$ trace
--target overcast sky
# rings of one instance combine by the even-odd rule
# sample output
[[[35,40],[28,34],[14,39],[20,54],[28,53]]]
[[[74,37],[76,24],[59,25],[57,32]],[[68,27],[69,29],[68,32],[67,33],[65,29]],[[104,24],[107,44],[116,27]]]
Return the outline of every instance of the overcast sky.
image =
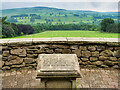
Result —
[[[118,1],[120,0],[2,0],[2,9],[7,9],[16,8],[31,7],[39,6],[52,7],[65,9],[70,10],[89,10],[103,12],[109,12],[118,11]]]

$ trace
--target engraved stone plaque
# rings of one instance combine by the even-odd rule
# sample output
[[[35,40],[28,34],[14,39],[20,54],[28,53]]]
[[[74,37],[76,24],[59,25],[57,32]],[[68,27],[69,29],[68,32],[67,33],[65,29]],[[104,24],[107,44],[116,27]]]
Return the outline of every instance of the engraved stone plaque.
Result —
[[[38,60],[38,64],[37,69],[39,74],[42,75],[55,75],[53,74],[57,75],[61,75],[65,74],[63,75],[70,75],[68,74],[73,75],[74,75],[78,73],[79,73],[80,70],[79,69],[78,59],[76,54],[40,54]]]
[[[42,88],[76,88],[76,78],[81,78],[81,76],[79,66],[78,59],[76,54],[40,54],[38,58],[37,73],[37,78],[40,78],[40,83],[41,81],[40,86]]]

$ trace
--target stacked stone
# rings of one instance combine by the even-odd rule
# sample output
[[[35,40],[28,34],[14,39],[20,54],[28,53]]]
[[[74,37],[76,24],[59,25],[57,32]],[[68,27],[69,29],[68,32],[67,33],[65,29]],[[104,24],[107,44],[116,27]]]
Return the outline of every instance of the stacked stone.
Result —
[[[11,46],[7,45],[3,45],[2,48],[2,62],[1,60],[2,69],[5,70],[23,69],[25,68],[30,69],[36,69],[37,63],[37,59],[39,54],[77,54],[79,61],[80,67],[92,67],[109,68],[119,68],[120,64],[119,65],[120,57],[120,47],[118,46],[113,46],[98,44],[92,44],[86,43],[88,44],[75,43],[75,45],[72,41],[72,43],[43,43],[34,43],[30,45],[25,44],[23,45],[19,45],[18,43],[18,46],[16,45]]]

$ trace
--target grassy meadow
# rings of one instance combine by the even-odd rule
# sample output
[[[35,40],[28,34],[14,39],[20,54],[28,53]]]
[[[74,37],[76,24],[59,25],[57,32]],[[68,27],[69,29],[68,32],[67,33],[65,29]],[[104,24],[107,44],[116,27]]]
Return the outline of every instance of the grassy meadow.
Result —
[[[47,31],[40,33],[33,34],[20,36],[11,38],[11,39],[16,38],[43,38],[58,37],[89,37],[104,38],[118,38],[118,33],[104,33],[97,31],[87,31],[75,30],[67,31],[61,30],[59,31]]]

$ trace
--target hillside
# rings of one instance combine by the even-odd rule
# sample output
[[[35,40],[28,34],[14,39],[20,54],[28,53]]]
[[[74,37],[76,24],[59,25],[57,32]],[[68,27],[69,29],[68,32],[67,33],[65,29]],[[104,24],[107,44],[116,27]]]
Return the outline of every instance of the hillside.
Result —
[[[8,16],[8,17],[7,21],[21,24],[68,24],[72,23],[79,24],[83,24],[83,23],[99,25],[102,19],[107,18],[113,18],[117,23],[117,17],[118,13],[116,12],[99,12],[91,11],[75,10],[68,10],[56,8],[46,7],[31,7],[27,8],[20,8],[8,9],[2,10],[2,14],[4,18],[4,16]]]

